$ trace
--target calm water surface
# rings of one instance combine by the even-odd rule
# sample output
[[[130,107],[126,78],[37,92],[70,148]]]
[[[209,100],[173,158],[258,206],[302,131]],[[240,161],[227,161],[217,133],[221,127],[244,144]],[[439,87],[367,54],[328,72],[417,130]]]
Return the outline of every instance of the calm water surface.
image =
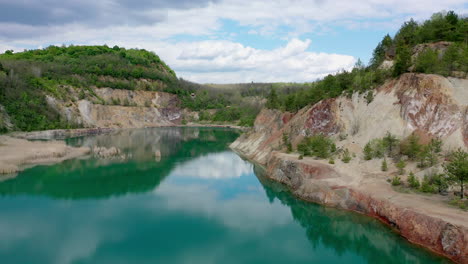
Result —
[[[305,203],[295,199],[279,185],[266,180],[260,169],[245,161],[227,148],[238,135],[235,131],[223,129],[171,128],[120,131],[116,134],[86,137],[68,140],[68,144],[83,146],[115,146],[123,150],[129,157],[126,161],[97,160],[92,158],[72,160],[50,166],[39,166],[26,170],[15,178],[0,182],[0,259],[2,264],[15,263],[33,264],[124,263],[371,263],[446,263],[444,260],[408,243],[377,221],[357,214]],[[155,158],[155,151],[163,153],[161,159]]]

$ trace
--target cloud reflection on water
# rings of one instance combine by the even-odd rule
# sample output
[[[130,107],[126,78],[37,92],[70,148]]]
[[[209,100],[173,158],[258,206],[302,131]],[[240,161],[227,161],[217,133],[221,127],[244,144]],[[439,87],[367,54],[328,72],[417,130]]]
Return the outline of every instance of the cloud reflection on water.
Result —
[[[191,177],[205,179],[221,179],[236,178],[252,173],[252,165],[246,161],[242,160],[239,156],[232,152],[227,151],[220,153],[213,154],[215,153],[205,155],[181,164],[171,172],[170,176],[177,177]]]

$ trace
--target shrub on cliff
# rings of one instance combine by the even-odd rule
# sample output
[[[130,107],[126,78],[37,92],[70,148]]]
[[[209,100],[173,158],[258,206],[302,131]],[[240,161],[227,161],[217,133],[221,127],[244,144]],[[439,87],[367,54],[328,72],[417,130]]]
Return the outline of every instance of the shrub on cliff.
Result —
[[[351,161],[352,157],[348,149],[345,149],[342,154],[342,156],[341,160],[345,163],[349,163]]]
[[[364,157],[367,161],[373,158],[383,158],[386,152],[386,147],[384,141],[381,139],[373,139],[366,144],[364,148]]]
[[[402,159],[400,159],[396,165],[396,166],[398,169],[398,171],[399,175],[403,175],[405,171],[404,169],[406,166],[406,164],[404,160]]]
[[[418,179],[416,177],[413,172],[410,172],[409,176],[408,177],[408,184],[410,188],[412,188],[416,189],[420,187],[420,183]]]
[[[391,181],[391,183],[394,187],[395,186],[401,185],[401,178],[398,176],[394,176]]]
[[[329,138],[321,134],[318,134],[311,137],[307,137],[302,140],[300,144],[298,144],[298,150],[302,155],[307,156],[314,156],[318,158],[325,159],[329,158],[330,156],[336,152],[336,146],[333,141]]]
[[[430,181],[427,176],[425,176],[422,181],[420,191],[424,192],[425,193],[436,193],[436,188],[432,183],[431,185]]]
[[[401,153],[408,156],[411,160],[415,160],[418,156],[419,152],[420,152],[422,147],[419,143],[419,138],[416,134],[411,134],[407,139],[401,142],[400,147]]]
[[[363,150],[364,155],[364,159],[367,160],[371,160],[373,157],[373,152],[372,147],[369,141],[365,146]]]
[[[384,158],[381,165],[381,170],[385,172],[386,171],[388,171],[388,167],[386,159]]]

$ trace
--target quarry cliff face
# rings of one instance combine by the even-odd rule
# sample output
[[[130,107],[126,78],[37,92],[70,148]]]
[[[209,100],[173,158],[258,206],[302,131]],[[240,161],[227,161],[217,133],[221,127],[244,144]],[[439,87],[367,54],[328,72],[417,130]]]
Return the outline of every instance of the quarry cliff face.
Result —
[[[175,125],[180,124],[183,117],[183,112],[180,106],[180,101],[176,95],[162,92],[140,91],[121,90],[106,88],[94,88],[94,92],[96,96],[101,101],[83,99],[74,102],[70,101],[62,101],[50,96],[47,97],[48,104],[61,114],[64,119],[71,123],[90,128],[96,127],[107,128],[134,128]]]
[[[380,174],[380,163],[376,161],[364,162],[357,157],[348,164],[329,165],[326,161],[321,161],[306,157],[301,161],[296,154],[284,154],[283,133],[287,133],[294,147],[306,136],[321,133],[334,137],[338,147],[345,147],[360,157],[364,146],[371,139],[384,137],[387,131],[402,139],[415,132],[424,139],[437,138],[443,139],[445,149],[468,148],[468,134],[467,130],[468,80],[431,75],[410,73],[389,81],[374,91],[373,99],[370,103],[363,94],[324,100],[314,105],[305,107],[296,113],[283,113],[277,110],[264,109],[257,117],[253,130],[244,134],[231,144],[231,148],[242,155],[266,167],[266,176],[288,186],[294,195],[305,200],[362,213],[378,219],[392,227],[411,242],[418,244],[460,263],[468,263],[468,213],[431,201],[427,201],[415,194],[404,194],[396,193]]]
[[[401,138],[405,138],[415,131],[420,135],[427,138],[437,137],[443,139],[445,148],[451,149],[468,146],[468,120],[467,116],[468,94],[465,90],[468,86],[468,79],[447,78],[436,75],[417,74],[407,73],[398,78],[387,82],[376,90],[372,101],[368,103],[365,94],[354,94],[350,97],[341,97],[323,100],[314,105],[305,107],[295,114],[289,113],[283,113],[277,110],[264,109],[258,116],[253,130],[241,136],[237,141],[232,144],[233,148],[240,150],[249,157],[264,165],[268,158],[265,153],[280,149],[282,145],[282,133],[287,133],[294,147],[306,136],[320,133],[332,136],[340,135],[345,139],[337,143],[359,152],[369,140],[383,137],[387,131]]]

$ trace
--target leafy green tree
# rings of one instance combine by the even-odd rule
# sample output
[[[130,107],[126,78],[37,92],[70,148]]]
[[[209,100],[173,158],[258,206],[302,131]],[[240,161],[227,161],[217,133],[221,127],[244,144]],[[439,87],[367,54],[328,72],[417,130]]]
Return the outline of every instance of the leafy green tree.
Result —
[[[370,67],[375,69],[375,68],[379,67],[382,62],[384,61],[386,52],[392,47],[393,43],[393,41],[389,34],[387,34],[374,50],[373,53],[370,63]]]
[[[438,71],[439,62],[438,55],[437,51],[436,51],[429,48],[419,54],[415,62],[415,66],[414,70],[417,72],[426,73],[437,73]]]
[[[463,149],[459,149],[453,153],[449,162],[444,165],[444,171],[448,176],[448,180],[453,183],[457,182],[461,188],[460,197],[462,200],[464,196],[464,185],[468,178],[468,153],[462,150]]]
[[[400,46],[407,45],[411,46],[417,43],[417,32],[419,28],[418,24],[412,19],[408,21],[403,23],[399,30],[395,36],[395,43]],[[397,49],[397,53],[398,55],[398,51]]]
[[[397,54],[393,70],[393,76],[397,77],[398,76],[408,71],[409,66],[410,68],[411,62],[411,51],[410,47],[404,44],[402,45],[397,46],[396,53]]]

